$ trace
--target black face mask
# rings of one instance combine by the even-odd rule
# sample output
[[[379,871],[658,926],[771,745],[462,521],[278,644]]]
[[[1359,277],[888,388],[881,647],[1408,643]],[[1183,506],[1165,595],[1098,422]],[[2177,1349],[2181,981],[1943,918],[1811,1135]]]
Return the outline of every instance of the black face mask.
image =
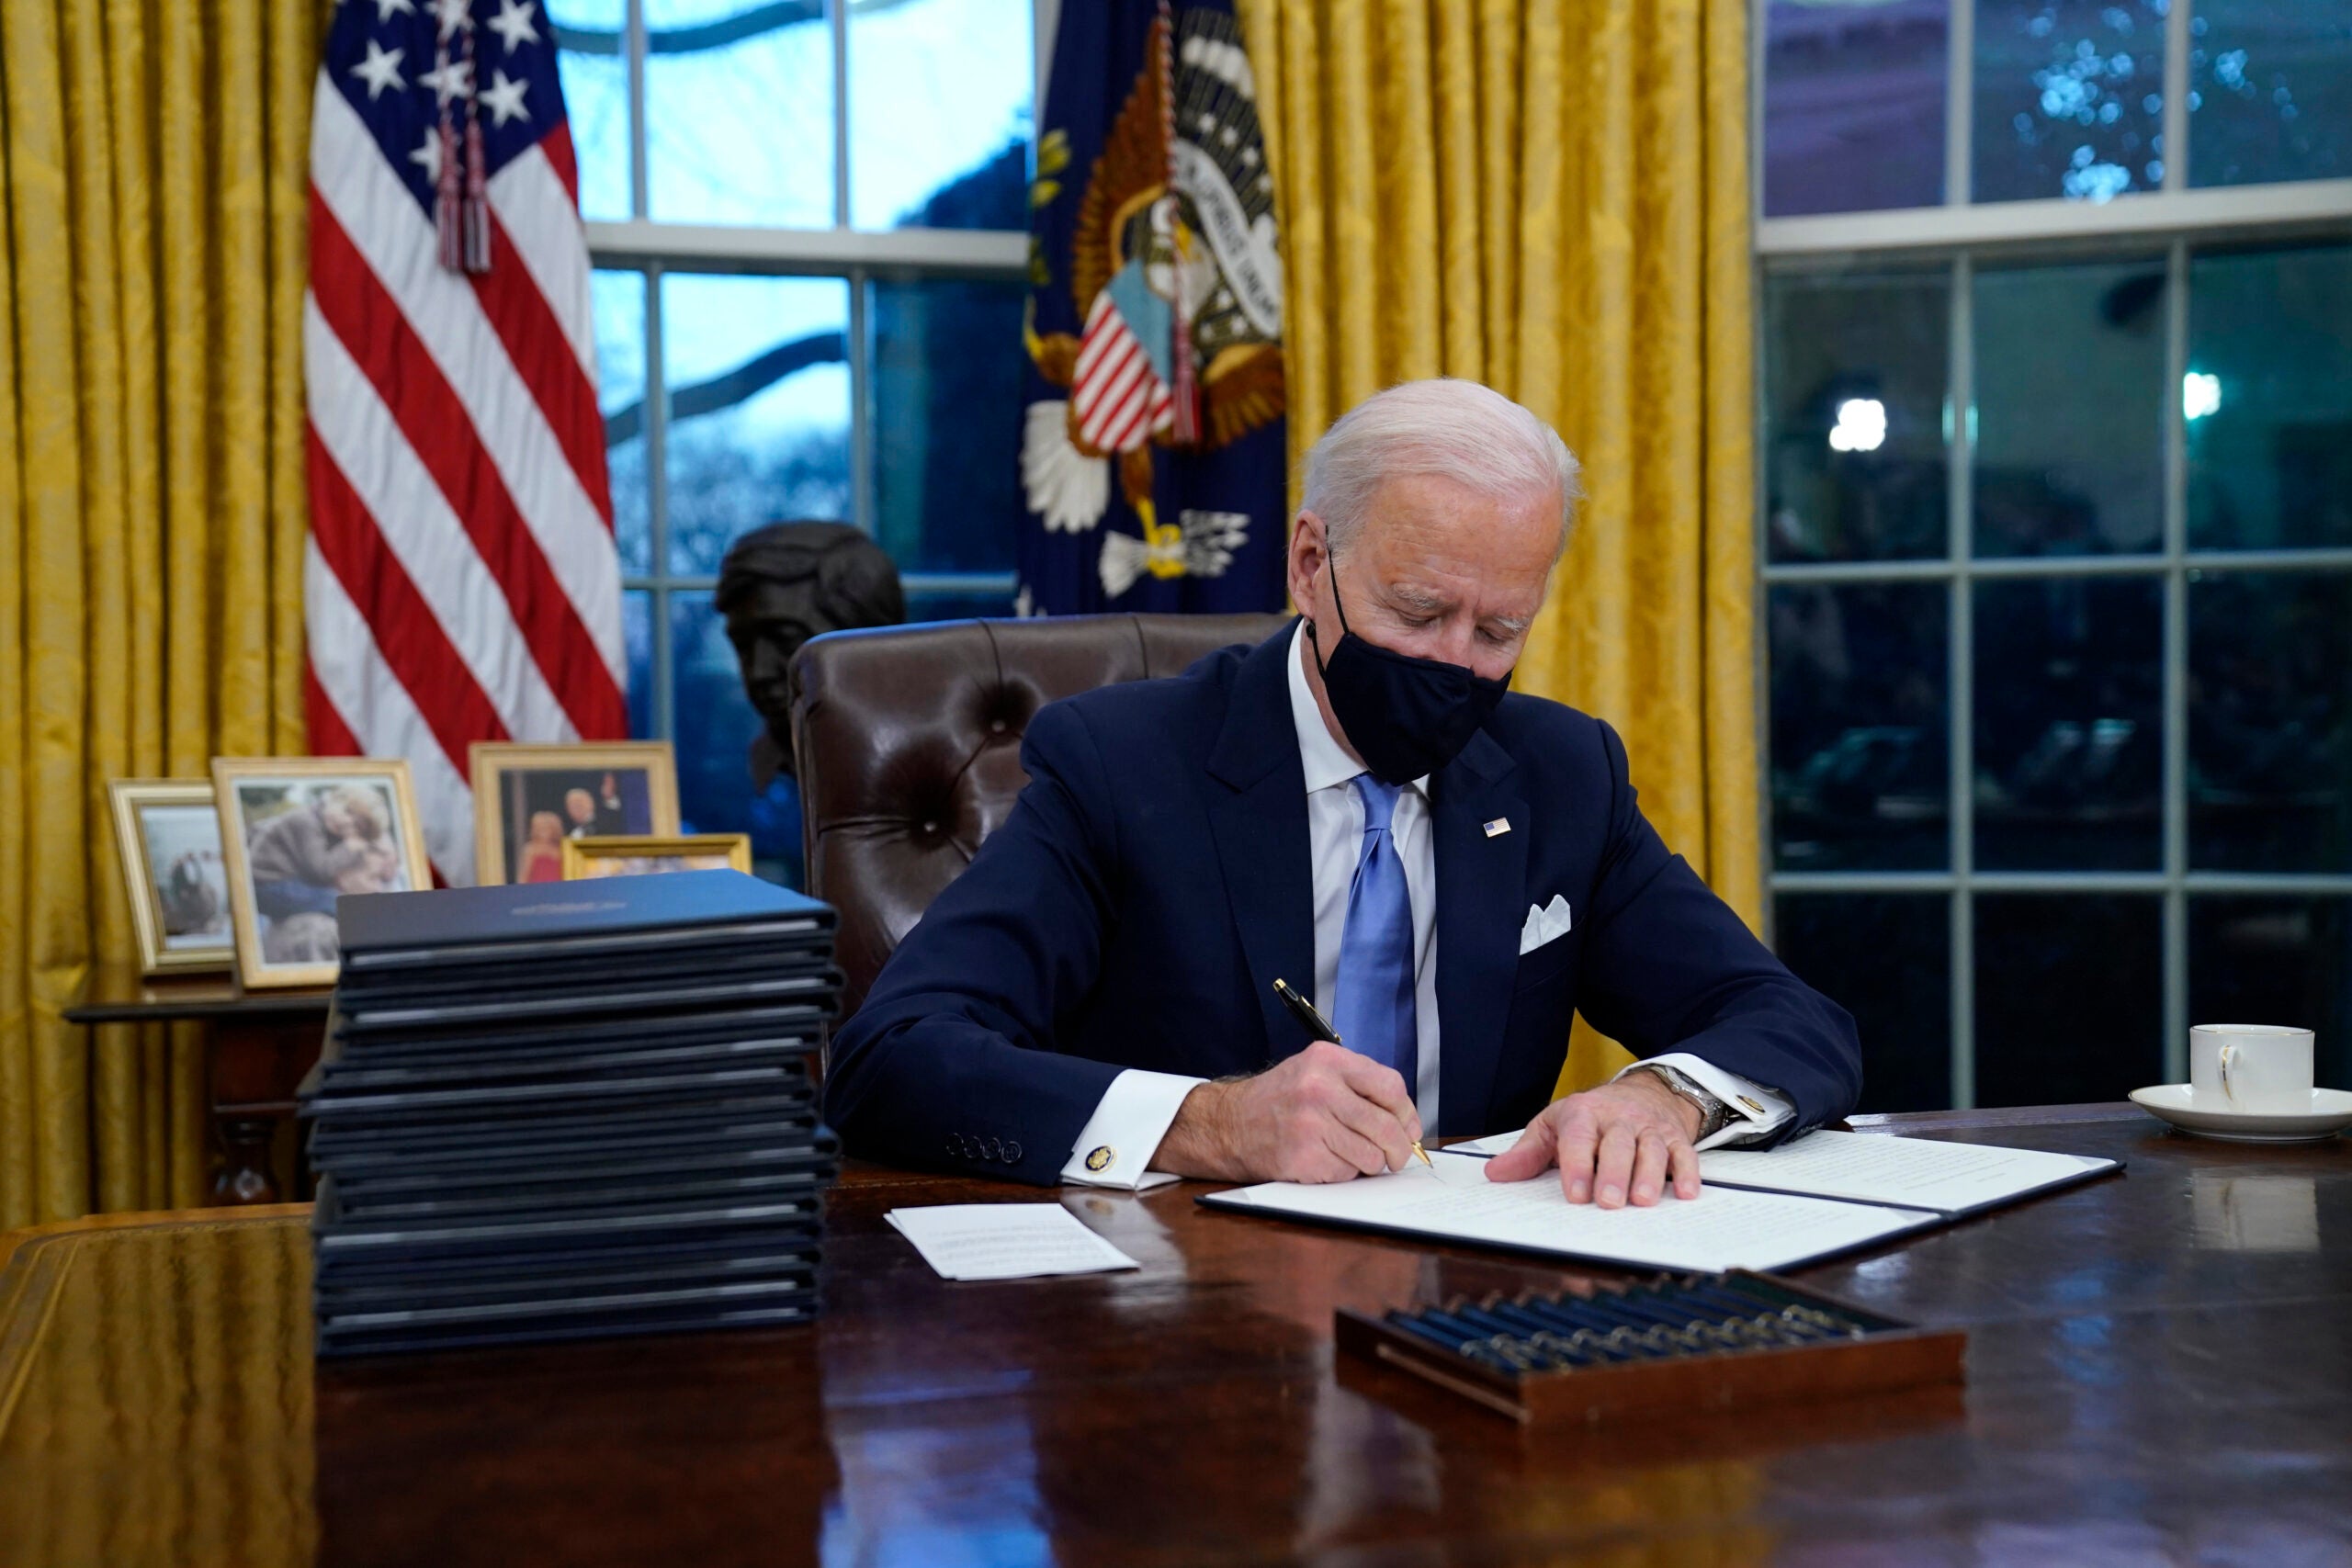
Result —
[[[1335,565],[1332,570],[1333,596],[1344,633],[1326,661],[1311,618],[1305,623],[1332,709],[1349,740],[1373,774],[1387,784],[1401,785],[1439,771],[1451,761],[1493,713],[1509,688],[1509,678],[1481,678],[1464,666],[1397,653],[1353,635],[1339,600]]]

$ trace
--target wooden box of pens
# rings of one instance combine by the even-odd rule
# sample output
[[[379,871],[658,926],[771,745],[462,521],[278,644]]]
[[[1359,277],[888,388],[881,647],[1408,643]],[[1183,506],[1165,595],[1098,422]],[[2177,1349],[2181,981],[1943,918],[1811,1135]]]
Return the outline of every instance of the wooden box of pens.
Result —
[[[1339,1348],[1410,1373],[1526,1424],[1594,1423],[1614,1416],[1702,1414],[1959,1382],[1963,1379],[1964,1333],[1917,1328],[1771,1276],[1736,1269],[1713,1275],[1662,1276],[1645,1283],[1544,1294],[1532,1292],[1395,1311],[1378,1317],[1340,1308],[1335,1326]]]

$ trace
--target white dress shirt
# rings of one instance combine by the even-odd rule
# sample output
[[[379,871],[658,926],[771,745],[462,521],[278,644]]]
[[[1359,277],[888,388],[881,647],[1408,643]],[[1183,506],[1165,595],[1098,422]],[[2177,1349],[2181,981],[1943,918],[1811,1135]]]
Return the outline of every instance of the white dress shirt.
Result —
[[[1304,622],[1293,636],[1288,672],[1291,706],[1307,797],[1314,938],[1313,998],[1326,1019],[1337,1014],[1337,975],[1349,897],[1362,844],[1364,807],[1351,782],[1363,770],[1341,747],[1324,720],[1305,675]],[[1154,1185],[1162,1178],[1146,1170],[1188,1093],[1205,1079],[1129,1068],[1114,1080],[1081,1131],[1061,1175],[1068,1181],[1126,1188]],[[1413,928],[1417,1054],[1416,1107],[1425,1128],[1439,1125],[1441,1043],[1436,993],[1435,865],[1427,776],[1400,790],[1389,829],[1406,876]],[[1675,1066],[1734,1112],[1726,1125],[1698,1145],[1702,1148],[1753,1140],[1771,1132],[1794,1112],[1787,1098],[1685,1053],[1649,1057],[1648,1064]]]

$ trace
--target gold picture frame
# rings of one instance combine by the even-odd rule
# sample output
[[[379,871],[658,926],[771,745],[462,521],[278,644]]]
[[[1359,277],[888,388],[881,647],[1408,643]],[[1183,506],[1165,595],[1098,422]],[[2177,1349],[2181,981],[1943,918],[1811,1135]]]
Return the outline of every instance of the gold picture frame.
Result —
[[[725,861],[724,868],[750,874],[752,868],[751,840],[748,833],[716,833],[680,836],[627,835],[567,839],[561,844],[565,882],[683,870],[721,869],[716,864],[650,865],[644,863],[659,861]]]
[[[553,745],[477,741],[469,747],[469,766],[474,802],[476,883],[490,886],[514,881],[563,879],[560,843],[571,838],[639,833],[674,837],[681,829],[674,751],[668,740]],[[533,818],[552,817],[557,837],[545,843],[534,842]],[[575,795],[588,797],[590,816],[584,823],[574,816]],[[641,830],[627,822],[641,811],[646,822]],[[617,790],[615,798],[598,799],[605,785]],[[632,776],[642,774],[641,790],[631,790]],[[599,787],[589,787],[585,780],[605,774]],[[544,868],[548,875],[516,874]]]
[[[210,783],[196,780],[119,779],[107,783],[112,818],[143,976],[230,973],[235,969],[235,942],[215,789]],[[161,871],[156,863],[159,850],[169,856],[170,871]],[[176,895],[167,899],[164,877],[173,879]]]
[[[333,984],[339,971],[339,953],[334,948],[334,897],[342,892],[426,890],[434,884],[408,764],[404,760],[363,758],[215,758],[210,768],[221,828],[240,981],[247,990]],[[300,811],[312,814],[305,827],[270,834],[262,869],[284,874],[256,878],[255,847],[265,830]],[[277,891],[273,897],[259,893],[262,885]]]

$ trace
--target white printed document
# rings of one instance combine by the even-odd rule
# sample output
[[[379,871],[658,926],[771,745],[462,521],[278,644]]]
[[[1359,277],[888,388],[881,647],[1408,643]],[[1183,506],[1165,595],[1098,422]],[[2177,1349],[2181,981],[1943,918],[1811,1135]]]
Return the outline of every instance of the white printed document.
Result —
[[[1723,1147],[1701,1153],[1702,1179],[1711,1184],[1926,1210],[1952,1219],[2120,1168],[2114,1159],[1974,1144],[1824,1130],[1765,1149]],[[1450,1146],[1457,1154],[1485,1156],[1501,1155],[1515,1145],[1521,1134],[1506,1132]]]
[[[1954,1218],[2118,1168],[2113,1159],[1936,1140],[1827,1131],[1818,1131],[1769,1150],[1718,1148],[1700,1155],[1702,1179],[1709,1183],[1928,1210]]]
[[[1710,1272],[1736,1268],[1767,1270],[1792,1266],[1937,1224],[1939,1216],[1921,1211],[1706,1185],[1697,1200],[1663,1199],[1656,1206],[1612,1209],[1568,1204],[1554,1170],[1522,1183],[1487,1182],[1483,1159],[1434,1152],[1433,1165],[1330,1185],[1270,1183],[1208,1195],[1200,1201],[1210,1206],[1639,1267]]]
[[[1136,1269],[1136,1262],[1092,1231],[1062,1205],[1048,1202],[943,1205],[893,1209],[885,1217],[943,1278],[955,1280],[1002,1280]]]

